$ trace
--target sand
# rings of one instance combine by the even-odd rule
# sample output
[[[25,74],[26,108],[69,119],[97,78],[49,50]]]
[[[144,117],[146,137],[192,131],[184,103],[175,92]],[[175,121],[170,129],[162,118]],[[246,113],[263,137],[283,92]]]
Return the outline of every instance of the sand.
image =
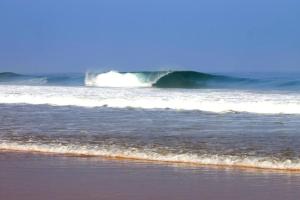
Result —
[[[44,154],[40,154],[8,152],[0,152],[0,199],[3,200],[61,200],[98,199],[117,200],[170,199],[174,200],[191,199],[212,200],[216,199],[229,200],[295,200],[300,199],[300,173],[295,173],[274,171],[256,170],[249,170],[192,166],[174,164],[145,162],[124,160],[118,160],[90,157],[72,157]]]

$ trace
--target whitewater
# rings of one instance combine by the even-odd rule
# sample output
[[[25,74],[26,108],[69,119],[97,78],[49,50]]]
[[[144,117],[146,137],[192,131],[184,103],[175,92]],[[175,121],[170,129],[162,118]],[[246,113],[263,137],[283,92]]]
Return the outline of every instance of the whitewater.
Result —
[[[99,156],[119,158],[148,160],[162,162],[179,162],[200,165],[216,165],[236,167],[246,167],[300,171],[300,104],[299,81],[298,77],[272,78],[242,77],[189,71],[126,72],[109,71],[104,73],[22,75],[9,72],[0,74],[0,151],[15,151],[49,153],[82,156]]]
[[[300,114],[300,94],[294,93],[258,92],[234,90],[220,90],[216,89],[196,90],[188,90],[174,89],[168,90],[148,88],[133,88],[129,89],[123,88],[103,88],[71,87],[47,86],[4,86],[0,85],[0,103],[21,104],[46,104],[54,106],[70,106],[93,107],[102,107],[104,106],[116,108],[131,108],[154,109],[194,110],[220,113],[225,112],[245,112],[267,114]]]

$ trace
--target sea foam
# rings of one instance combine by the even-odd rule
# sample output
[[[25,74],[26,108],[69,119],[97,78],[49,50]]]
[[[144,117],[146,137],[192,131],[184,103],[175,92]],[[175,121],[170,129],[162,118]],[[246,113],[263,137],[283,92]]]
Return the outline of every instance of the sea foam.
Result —
[[[151,87],[151,82],[146,82],[140,79],[139,78],[136,74],[130,73],[120,73],[116,71],[110,71],[106,73],[97,74],[93,74],[87,73],[85,79],[85,85],[89,86],[106,87]]]
[[[300,160],[288,160],[290,159],[281,160],[275,159],[271,157],[243,156],[217,155],[205,154],[201,155],[190,153],[171,153],[165,154],[157,153],[154,149],[150,150],[146,149],[142,150],[138,150],[135,148],[119,148],[115,146],[97,146],[75,145],[71,144],[67,145],[55,144],[28,144],[13,142],[6,142],[2,141],[0,144],[0,150],[31,152],[51,153],[68,155],[87,156],[99,156],[115,158],[135,159],[139,160],[163,162],[184,163],[202,165],[227,166],[228,167],[239,167],[256,168],[265,169],[288,170],[293,170],[300,171]]]
[[[185,90],[175,89],[169,90],[149,88],[145,89],[107,88],[66,87],[34,86],[0,86],[0,103],[13,104],[46,104],[54,106],[69,106],[92,107],[100,107],[105,106],[115,108],[125,108],[129,107],[133,108],[152,109],[194,110],[220,113],[225,112],[244,112],[266,114],[300,114],[300,94],[292,93],[264,93],[236,90]]]

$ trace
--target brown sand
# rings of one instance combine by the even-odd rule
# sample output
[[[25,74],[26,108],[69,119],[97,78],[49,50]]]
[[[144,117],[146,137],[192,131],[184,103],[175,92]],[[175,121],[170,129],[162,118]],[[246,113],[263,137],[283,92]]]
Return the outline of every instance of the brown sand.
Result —
[[[249,171],[234,169],[216,169],[192,166],[159,164],[152,163],[121,160],[110,160],[99,158],[89,158],[67,157],[50,155],[0,152],[0,200],[16,200],[20,199],[27,200],[70,200],[74,200],[81,199],[86,200],[93,199],[130,200],[157,199],[187,200],[191,199],[212,200],[218,199],[227,200],[300,200],[300,175],[296,173],[288,173],[260,171]]]

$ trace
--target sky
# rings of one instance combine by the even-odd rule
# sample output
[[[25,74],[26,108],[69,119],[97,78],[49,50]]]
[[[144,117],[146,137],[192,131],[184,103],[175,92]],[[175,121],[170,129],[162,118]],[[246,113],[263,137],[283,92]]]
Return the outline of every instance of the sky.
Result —
[[[24,73],[45,72],[83,72],[87,70],[105,70],[134,71],[175,69],[220,72],[225,71],[300,71],[300,0],[294,0],[168,0],[5,0],[0,0],[0,71],[8,71]]]

